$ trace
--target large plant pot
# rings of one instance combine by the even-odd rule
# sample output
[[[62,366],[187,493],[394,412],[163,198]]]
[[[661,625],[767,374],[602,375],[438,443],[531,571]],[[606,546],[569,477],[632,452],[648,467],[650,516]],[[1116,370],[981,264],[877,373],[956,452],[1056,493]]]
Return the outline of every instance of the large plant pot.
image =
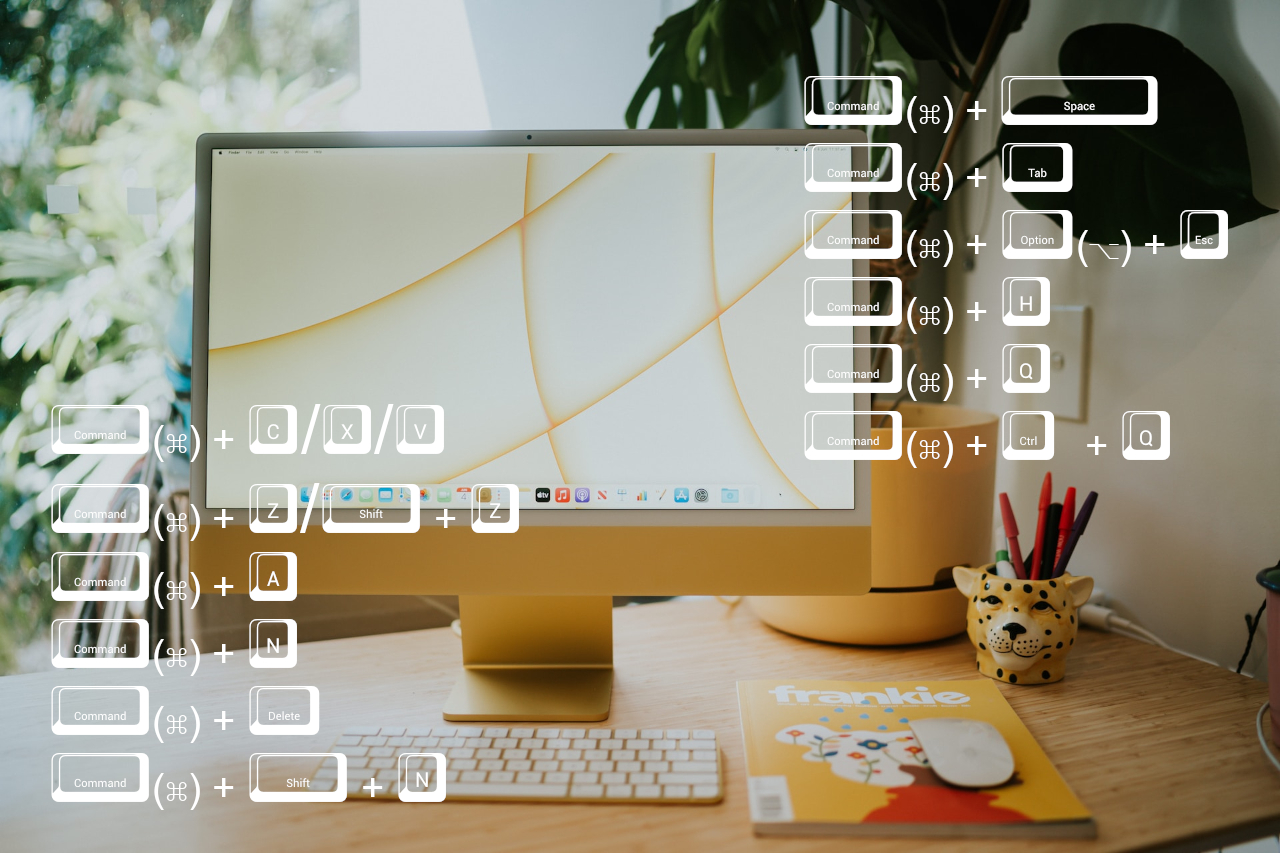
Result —
[[[940,459],[924,459],[916,451],[914,468],[905,452],[897,461],[871,461],[872,541],[872,590],[864,596],[777,596],[748,598],[751,607],[767,624],[791,634],[836,643],[868,645],[890,645],[926,642],[961,633],[965,628],[965,600],[956,593],[950,567],[958,565],[980,566],[990,562],[999,418],[994,414],[943,404],[909,403],[901,405],[904,444],[913,433],[916,449],[939,440]],[[950,434],[953,452],[946,468],[948,442],[944,431]],[[969,446],[976,437],[981,446],[976,456]]]

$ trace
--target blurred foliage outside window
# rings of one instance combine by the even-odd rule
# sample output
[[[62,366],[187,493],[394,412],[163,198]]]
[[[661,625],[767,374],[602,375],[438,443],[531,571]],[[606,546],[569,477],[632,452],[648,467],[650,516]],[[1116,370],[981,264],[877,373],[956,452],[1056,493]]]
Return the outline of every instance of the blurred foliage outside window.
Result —
[[[153,424],[182,416],[190,347],[189,309],[192,278],[195,139],[204,132],[337,129],[339,106],[356,88],[357,47],[356,0],[0,0],[0,672],[13,670],[19,648],[41,636],[54,612],[48,584],[50,554],[88,543],[52,531],[49,519],[49,483],[91,480],[118,482],[133,461],[110,456],[57,456],[49,446],[48,424],[51,406],[78,403],[149,405]],[[47,216],[44,189],[54,183],[79,187],[79,213]],[[127,187],[155,188],[156,215],[128,215],[125,202]]]

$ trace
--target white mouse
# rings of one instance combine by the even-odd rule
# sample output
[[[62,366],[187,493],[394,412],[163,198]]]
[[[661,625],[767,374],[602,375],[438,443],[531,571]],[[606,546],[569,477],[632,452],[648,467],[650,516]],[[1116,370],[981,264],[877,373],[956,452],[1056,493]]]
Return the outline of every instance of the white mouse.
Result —
[[[955,786],[967,788],[987,788],[1002,785],[1012,778],[1015,768],[1012,754],[1004,738],[996,728],[987,722],[962,718],[926,718],[912,721],[909,726],[923,750],[933,771],[944,781]]]

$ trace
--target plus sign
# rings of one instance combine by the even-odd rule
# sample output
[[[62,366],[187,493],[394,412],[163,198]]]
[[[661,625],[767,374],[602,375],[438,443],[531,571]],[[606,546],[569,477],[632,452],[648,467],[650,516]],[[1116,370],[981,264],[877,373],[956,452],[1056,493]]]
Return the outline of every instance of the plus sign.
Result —
[[[1157,241],[1157,235],[1153,234],[1151,241],[1143,245],[1152,248],[1153,255],[1158,253],[1158,247],[1163,247],[1167,244]]]
[[[449,515],[448,507],[443,510],[443,515],[436,517],[436,520],[442,521],[445,529],[448,528],[449,521],[455,520],[455,517]]]
[[[362,788],[370,792],[369,797],[375,797],[375,792],[383,789],[383,786],[377,785],[374,777],[371,777],[368,784]]]
[[[986,112],[986,109],[980,107],[980,101],[974,100],[974,106],[966,111],[974,115],[974,120],[976,121],[980,120],[980,114]]]
[[[224,799],[226,796],[226,791],[234,789],[234,786],[230,786],[226,784],[225,776],[222,779],[222,784],[218,786],[214,786],[214,789],[221,791],[221,795]]]
[[[1085,446],[1094,449],[1095,456],[1099,456],[1099,449],[1107,446],[1106,444],[1100,443],[1099,436],[1095,436],[1094,443],[1092,444],[1088,444]]]
[[[974,308],[967,311],[966,313],[970,313],[974,315],[975,322],[980,321],[980,314],[987,313],[986,309],[981,309],[979,302],[975,301]]]
[[[234,517],[227,514],[226,510],[225,508],[221,510],[221,515],[214,517],[214,520],[221,522],[221,527],[225,530],[227,522],[234,520]]]
[[[225,597],[228,589],[234,588],[234,585],[227,585],[225,575],[222,579],[222,583],[218,585],[214,585],[214,588],[220,589],[222,597]],[[223,648],[225,649],[225,644],[223,644]]]
[[[233,718],[226,718],[225,710],[221,712],[221,717],[213,720],[213,722],[220,723],[223,731],[225,731],[227,723],[235,722]]]
[[[221,449],[226,449],[226,442],[234,442],[234,438],[228,437],[224,428],[221,434],[219,437],[215,437],[213,440],[221,443]]]
[[[980,248],[986,246],[987,244],[980,241],[980,235],[975,235],[973,241],[966,245],[974,249],[975,255],[980,254]]]
[[[975,385],[975,389],[980,388],[980,381],[984,381],[988,378],[981,376],[977,368],[976,368],[973,376],[966,378],[970,381],[974,381]]]
[[[221,663],[226,663],[226,656],[233,656],[235,652],[231,651],[227,651],[225,643],[222,643],[222,650],[213,654],[221,657]]]
[[[980,181],[986,178],[986,176],[981,174],[977,168],[975,168],[973,174],[967,177],[968,180],[972,180],[975,184],[975,188],[980,187]]]
[[[966,446],[974,449],[975,456],[979,455],[979,450],[986,447],[985,443],[980,443],[979,438],[976,434],[972,443]]]

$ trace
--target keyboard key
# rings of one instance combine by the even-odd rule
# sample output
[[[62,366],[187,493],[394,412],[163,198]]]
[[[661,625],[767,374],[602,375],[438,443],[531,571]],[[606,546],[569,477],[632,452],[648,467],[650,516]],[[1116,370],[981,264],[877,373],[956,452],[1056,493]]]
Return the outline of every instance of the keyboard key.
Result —
[[[544,728],[536,730],[535,737],[547,739],[560,737],[560,730],[557,728]]]
[[[587,732],[587,738],[599,739],[611,737],[611,729],[592,729]]]
[[[625,741],[615,738],[603,738],[598,741],[598,748],[603,749],[619,749],[624,747]]]
[[[655,782],[655,777],[653,773],[639,772],[628,772],[627,783],[638,785],[651,785]]]
[[[576,739],[586,737],[586,730],[579,728],[568,728],[561,730],[560,737],[568,739]]]
[[[336,746],[333,751],[344,754],[350,757],[356,757],[366,755],[368,751],[368,747],[360,746],[344,746]]]
[[[664,737],[663,729],[641,729],[639,737],[643,739],[660,739]]]
[[[528,771],[519,772],[516,778],[517,783],[522,784],[534,784],[541,783],[543,779],[543,774],[539,772]]]
[[[589,761],[602,760],[608,760],[610,756],[609,751],[601,749],[583,751],[581,758]]]
[[[483,729],[480,727],[458,727],[457,732],[458,736],[466,738],[482,736]]]
[[[545,747],[545,740],[540,738],[521,738],[518,744],[519,748],[532,749],[541,749]]]
[[[397,728],[391,727],[383,727],[380,731],[380,735],[388,737],[399,737],[405,735],[405,728],[401,727]]]
[[[523,772],[532,771],[532,762],[528,760],[506,760],[504,769],[510,771]]]
[[[661,787],[657,785],[637,785],[635,789],[635,796],[639,799],[659,799],[661,796]]]
[[[495,738],[503,738],[508,737],[509,728],[490,727],[484,729],[483,734],[484,737]]]
[[[453,760],[451,759],[447,761],[447,767],[455,769],[460,771],[476,769],[478,762],[474,759],[461,759]]]
[[[475,757],[479,759],[496,759],[501,757],[502,750],[490,748],[476,750]]]
[[[528,750],[513,748],[507,748],[502,750],[501,757],[505,759],[514,759],[521,760],[529,758]]]
[[[428,748],[437,747],[441,739],[437,737],[430,736],[426,737],[413,737],[413,746],[420,748]]]
[[[579,738],[572,741],[571,748],[576,750],[595,749],[597,748],[597,740],[590,738]]]
[[[583,751],[579,749],[557,749],[555,755],[556,759],[561,760],[579,760],[583,758]]]
[[[696,730],[692,733],[694,739],[714,741],[716,736],[714,731],[710,730]]]
[[[649,739],[636,739],[627,739],[625,743],[625,748],[631,750],[639,750],[652,748]]]
[[[571,774],[567,772],[558,771],[543,774],[545,783],[565,784],[569,783],[571,779]]]
[[[715,750],[694,750],[691,757],[693,761],[709,761],[713,762],[717,760],[717,756]]]
[[[447,759],[451,760],[459,758],[471,758],[475,757],[475,750],[465,747],[458,746],[449,748],[444,751]]]
[[[405,732],[406,736],[414,737],[415,738],[432,736],[432,729],[429,727],[408,727]]]
[[[713,798],[719,796],[719,789],[718,785],[695,785],[693,789],[693,796],[699,798]]]
[[[345,735],[338,738],[334,746],[357,746],[360,742],[360,737],[347,735]]]
[[[369,768],[376,769],[383,769],[394,768],[396,763],[396,759],[387,757],[385,758],[374,758],[369,760]]]
[[[533,769],[541,772],[552,771],[560,769],[560,762],[553,760],[539,760],[534,762]]]
[[[581,772],[587,770],[587,762],[583,761],[566,761],[562,762],[553,762],[561,764],[559,769],[572,772]]]
[[[647,761],[643,763],[643,769],[645,772],[658,773],[663,773],[670,772],[670,763],[665,761]]]
[[[378,747],[385,746],[387,739],[386,737],[376,736],[367,736],[362,738],[361,745]]]
[[[463,747],[465,744],[465,738],[455,737],[441,737],[439,746],[444,748]]]
[[[486,776],[486,772],[481,770],[475,770],[471,771],[464,771],[461,775],[461,782],[483,782]]]
[[[605,795],[603,786],[597,785],[575,785],[570,788],[570,796],[577,798],[601,798]]]
[[[606,789],[606,796],[610,798],[628,798],[632,797],[633,789],[631,785],[623,784],[618,784],[614,785],[608,785]]]
[[[381,781],[389,781],[393,782],[397,781],[397,771],[393,764],[393,767],[379,769],[377,773],[377,779]]]
[[[448,770],[446,773],[446,781],[449,786],[458,781],[460,774],[458,770]]]
[[[431,735],[439,737],[453,737],[457,735],[457,728],[449,726],[436,726],[431,729]]]
[[[609,786],[625,784],[627,781],[627,777],[625,773],[610,772],[608,773],[602,773],[600,779],[601,783]]]
[[[689,738],[689,734],[688,730],[678,729],[671,729],[666,731],[665,738],[669,739],[680,740]]]
[[[635,761],[619,761],[615,763],[615,769],[619,772],[637,772],[641,771],[642,766],[641,762]]]
[[[540,784],[536,785],[526,784],[468,784],[464,782],[448,785],[447,793],[450,798],[471,796],[500,798],[504,797],[561,798],[566,796],[568,786],[561,784]]]
[[[679,749],[681,750],[669,750],[665,751],[664,760],[673,761],[686,761],[691,760],[691,752],[688,750]]]
[[[572,741],[566,738],[548,738],[545,745],[548,749],[566,749],[571,747]]]
[[[514,781],[515,777],[514,773],[507,771],[494,771],[489,774],[488,781],[492,783],[510,783]]]
[[[616,761],[620,760],[631,761],[636,760],[637,756],[635,749],[624,749],[622,750],[611,750],[609,754],[609,758]]]
[[[390,747],[371,747],[368,751],[368,755],[373,758],[383,758],[395,755],[396,753],[394,749]]]
[[[532,738],[534,735],[534,728],[511,728],[508,735],[513,738]]]
[[[378,726],[370,727],[349,727],[344,734],[351,736],[374,736],[378,734],[380,730]]]
[[[689,739],[691,740],[683,740],[678,742],[677,748],[684,750],[689,750],[702,749],[707,747],[706,742]]]
[[[484,737],[470,737],[472,738],[467,738],[463,745],[468,747],[479,748],[488,748],[492,746],[492,739]]]
[[[688,762],[676,762],[672,763],[672,772],[713,773],[717,770],[715,761],[703,762],[690,761]]]
[[[577,785],[584,784],[595,784],[599,782],[599,774],[594,772],[578,772],[573,774],[573,784]]]
[[[662,784],[713,785],[718,784],[718,777],[715,773],[705,774],[666,773],[658,775],[658,782]]]
[[[662,761],[664,754],[662,750],[653,749],[649,750],[642,750],[636,751],[636,759],[643,761]]]
[[[353,769],[364,768],[368,766],[369,759],[366,757],[358,757],[354,758],[348,758],[348,768]]]
[[[605,760],[589,761],[588,764],[588,770],[595,772],[612,772],[614,769],[614,762]]]
[[[614,729],[614,737],[618,739],[629,739],[636,738],[637,736],[636,730],[632,729]]]
[[[487,770],[499,771],[503,769],[504,763],[501,759],[485,759],[479,761],[479,769],[489,771]]]
[[[666,739],[659,739],[651,742],[651,748],[655,750],[668,750],[678,748],[678,743],[676,740]]]
[[[688,799],[691,795],[691,786],[677,784],[675,785],[667,785],[663,786],[663,794],[664,798],[675,799]]]

